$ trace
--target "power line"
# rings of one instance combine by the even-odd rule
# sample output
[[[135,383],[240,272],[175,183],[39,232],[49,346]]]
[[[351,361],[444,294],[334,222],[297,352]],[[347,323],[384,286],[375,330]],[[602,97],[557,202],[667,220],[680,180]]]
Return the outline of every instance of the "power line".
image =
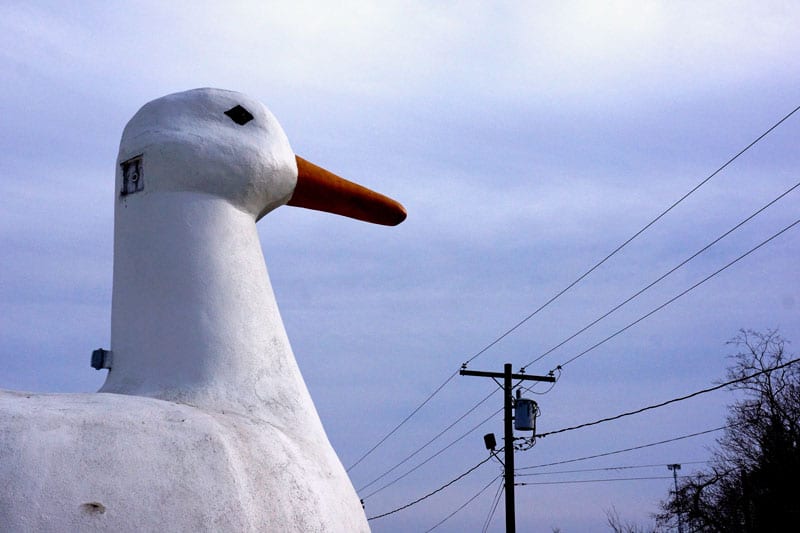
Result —
[[[573,339],[613,313],[648,290],[655,285],[679,269],[722,240],[800,186],[800,181],[763,206],[718,237],[668,271],[604,314],[591,322],[559,343],[549,349],[522,367],[522,371],[527,367],[532,365]]]
[[[691,393],[687,395],[671,399],[657,404],[651,405],[632,411],[625,412],[617,415],[578,425],[536,435],[537,438],[588,427],[634,415],[682,401],[707,393],[721,389],[736,383],[747,381],[760,375],[778,370],[800,362],[800,357],[776,366],[742,377],[738,378],[704,389]]]
[[[494,389],[487,395],[481,399],[467,411],[457,419],[424,444],[386,471],[381,474],[365,485],[356,490],[358,492],[364,490],[384,477],[412,458],[439,438],[473,412],[480,406],[502,389]],[[493,417],[499,413],[503,409],[493,412],[489,417],[484,419],[471,429],[449,444],[444,448],[423,462],[379,490],[383,489],[406,476],[449,448],[484,424]],[[525,389],[537,394],[543,394],[550,391],[552,385],[547,391],[539,392],[533,391],[529,388]],[[368,497],[375,494],[373,491]]]
[[[559,366],[562,367],[614,337],[673,302],[695,288],[723,271],[756,250],[799,223],[800,218],[793,223],[730,262],[720,269],[630,324],[595,345],[591,348],[581,353]],[[756,374],[699,391],[680,398],[675,398],[659,404],[649,406],[633,411],[624,413],[596,421],[537,435],[537,437],[543,437],[572,430],[607,422],[688,399],[698,395],[717,390],[733,383],[754,377],[759,374],[793,364],[799,360],[793,360],[788,363]],[[385,489],[411,473],[445,451],[498,413],[494,413],[486,419],[432,456],[404,474],[366,496],[365,499]],[[481,403],[490,397],[488,395]],[[465,414],[458,420],[464,419]]]
[[[630,328],[634,325],[655,313],[731,266],[799,223],[799,219],[727,264],[702,280],[625,327],[559,366],[560,368]],[[764,372],[774,370],[795,363],[797,359],[783,365],[737,380],[732,381],[693,393],[686,396],[669,400],[656,405],[649,406],[630,412],[624,413],[596,421],[537,435],[537,437],[545,437],[551,435],[598,424],[629,416],[691,398],[698,395],[717,390],[733,383],[754,377]],[[494,413],[460,437],[412,469],[368,495],[365,499],[383,490],[415,471],[465,437],[498,413]],[[460,420],[475,409],[477,405],[459,419]],[[486,396],[478,405],[490,397]],[[444,432],[443,430],[436,438]]]
[[[547,467],[593,459],[637,450],[656,446],[674,442],[681,440],[703,435],[729,428],[734,426],[734,424],[694,433],[656,442],[646,444],[619,450],[608,452],[572,459],[525,467],[516,468],[517,471]]]
[[[370,487],[407,462],[413,457],[429,446],[440,437],[449,431],[456,425],[482,405],[490,398],[499,392],[501,389],[495,389],[481,399],[466,412],[424,444],[393,466],[356,491],[360,492]],[[477,429],[499,413],[502,409],[496,411],[484,419],[471,429],[427,459],[398,478],[365,497],[367,498],[395,483],[443,452]],[[544,392],[533,392],[536,394],[544,394]]]
[[[451,375],[418,406],[396,426],[391,430],[372,447],[345,470],[348,472],[360,463],[387,440],[392,435],[418,412],[434,397],[459,373],[456,371]]]
[[[588,270],[531,313],[470,357],[464,364],[468,364],[491,348],[547,307],[554,301],[571,289],[658,221],[737,159],[783,123],[799,110],[800,106],[797,106],[713,172],[658,215]],[[407,416],[358,459],[345,470],[349,471],[370,455],[423,408],[432,399],[457,375],[457,371],[452,374],[427,397]]]
[[[799,223],[800,223],[800,218],[770,237],[728,263],[724,266],[708,276],[649,312],[587,349],[558,366],[559,369],[574,361],[589,352],[593,350],[647,318],[659,311],[704,283],[722,272],[742,259],[746,257],[779,236]]]
[[[784,368],[800,361],[800,357],[776,366],[742,377],[719,384],[715,386],[691,393],[687,395],[675,398],[656,404],[648,406],[632,411],[626,412],[610,417],[604,418],[599,420],[578,425],[536,435],[537,438],[565,432],[590,426],[596,425],[641,413],[650,410],[666,406],[667,405],[692,398],[699,395],[718,390],[733,384],[749,380],[760,375]],[[497,411],[475,426],[469,431],[429,458],[401,476],[367,496],[368,498],[400,480],[425,464],[465,437],[484,423],[497,414]],[[736,262],[762,246],[798,223],[800,223],[800,219],[779,232],[744,254],[704,280],[704,281],[715,275]],[[611,452],[608,454],[601,454],[590,458],[593,458],[620,452]],[[669,441],[663,441],[659,444],[679,439],[673,439]],[[677,297],[668,302],[674,301]],[[417,502],[412,502],[409,506],[413,504]],[[554,464],[563,464],[563,462]],[[693,288],[700,284],[696,284]],[[688,290],[681,294],[685,294]],[[488,395],[483,401],[489,397]],[[692,436],[698,435],[694,433]],[[630,449],[623,451],[630,451]]]
[[[362,498],[365,500],[384,490],[385,489],[401,480],[420,468],[447,450],[461,440],[467,436],[501,412],[502,408],[493,413],[466,432],[454,440],[434,454],[408,471],[401,475]]]
[[[494,497],[493,502],[490,508],[490,512],[485,521],[482,529],[481,533],[485,533],[487,532],[495,513],[500,501],[505,485],[504,481],[498,484],[498,488]]]
[[[474,411],[481,405],[499,391],[494,389],[492,392],[476,403],[476,404],[460,417],[432,438],[409,455],[393,466],[388,470],[384,472],[367,484],[356,490],[360,492],[371,486],[378,481],[408,461],[439,438],[441,436]],[[495,415],[498,412],[494,412],[490,417]],[[482,425],[487,419],[479,425]]]
[[[375,483],[405,463],[431,444],[465,418],[499,391],[501,389],[494,389],[487,395],[480,400],[455,421],[409,455],[386,471],[381,474],[365,485],[357,489],[357,492],[361,492]],[[405,473],[373,492],[363,498],[364,499],[368,498],[399,481],[448,449],[480,427],[502,411],[502,408],[491,414],[458,438],[451,442],[432,456]]]
[[[429,533],[448,520],[463,509],[473,501],[492,485],[496,480],[503,476],[497,476],[470,498],[463,504],[458,508],[432,527],[427,529],[425,533]]]
[[[522,474],[515,474],[518,477],[550,475],[580,473],[592,472],[609,471],[615,471],[631,469],[660,468],[664,468],[664,463],[658,463],[660,464],[637,465],[631,465],[597,468],[577,469],[530,473]],[[680,461],[679,464],[706,464],[710,461],[705,460],[703,461]]]
[[[368,520],[376,520],[403,510],[408,508],[428,498],[450,486],[466,476],[493,458],[493,454],[489,456],[466,471],[454,479],[421,497],[405,505],[388,512],[366,519]]]
[[[572,459],[518,468],[518,471],[547,467],[593,459],[665,444],[734,427],[738,424],[724,426],[643,445]],[[800,362],[800,357],[775,366],[753,373],[692,394],[653,406],[607,419],[595,422],[544,434],[536,437],[548,435],[594,424],[632,414],[698,395],[751,379],[760,375],[767,374],[772,372]],[[671,479],[668,477],[662,478],[629,478],[543,482],[526,482],[517,485],[535,485],[619,481],[625,481],[641,479]],[[614,467],[600,469],[587,469],[582,471],[588,471],[614,469]],[[536,475],[538,474],[516,474],[517,476]],[[645,465],[648,467],[657,465]],[[580,469],[573,472],[580,472]],[[540,474],[549,474],[545,472]]]
[[[671,205],[611,252],[574,281],[542,305],[467,360],[467,364],[485,352],[529,320],[603,264],[649,228],[687,198],[755,145],[799,110],[799,105],[782,118],[735,155],[727,161]]]
[[[612,339],[675,301],[735,264],[799,223],[799,219],[760,243],[702,280],[672,298],[591,347],[558,366],[553,371],[560,371],[561,368]],[[542,437],[590,425],[594,425],[659,407],[690,398],[694,396],[722,388],[723,385],[695,393],[686,397],[674,399],[658,405],[646,407],[631,413],[624,413],[611,418],[585,424],[572,428],[568,428],[536,436]],[[751,215],[703,249],[698,254],[743,224],[799,186],[798,183]],[[525,366],[530,366],[531,362]],[[475,406],[470,411],[474,410]]]
[[[604,482],[634,481],[649,480],[672,480],[674,476],[654,476],[650,477],[642,477],[620,478],[589,479],[587,480],[571,480],[553,481],[531,482],[526,482],[516,483],[517,486],[538,485],[572,484]],[[677,476],[681,478],[686,478],[690,476]]]

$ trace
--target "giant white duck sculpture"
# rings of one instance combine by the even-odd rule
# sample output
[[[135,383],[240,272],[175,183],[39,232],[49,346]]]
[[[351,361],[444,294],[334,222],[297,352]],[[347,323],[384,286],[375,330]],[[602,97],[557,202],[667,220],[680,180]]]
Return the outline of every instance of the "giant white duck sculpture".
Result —
[[[296,363],[275,302],[254,222],[283,203],[323,210],[385,225],[396,225],[406,217],[403,207],[393,200],[342,179],[295,156],[278,122],[264,105],[239,93],[212,89],[199,89],[162,97],[145,105],[129,122],[122,136],[116,174],[115,222],[111,346],[98,365],[110,369],[100,393],[64,394],[0,393],[0,530],[5,531],[245,531],[352,532],[369,530],[359,499],[326,435]]]

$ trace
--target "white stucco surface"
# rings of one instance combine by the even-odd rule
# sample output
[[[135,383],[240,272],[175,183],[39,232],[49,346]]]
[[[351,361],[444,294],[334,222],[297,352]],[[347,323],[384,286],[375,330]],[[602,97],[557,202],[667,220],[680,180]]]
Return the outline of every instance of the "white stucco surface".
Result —
[[[358,531],[366,528],[360,506],[342,479],[342,471],[332,460],[327,441],[285,433],[263,420],[234,413],[209,411],[192,406],[150,398],[112,394],[29,395],[7,392],[0,394],[3,425],[0,431],[0,478],[6,482],[0,500],[0,530],[14,532],[147,531]]]
[[[290,199],[298,176],[294,155],[277,121],[263,105],[238,93],[202,88],[161,98],[144,106],[128,124],[122,138],[116,176],[114,265],[111,349],[114,363],[99,394],[30,394],[0,391],[0,529],[7,531],[363,531],[369,530],[359,499],[326,436],[294,358],[272,292],[255,227],[256,220]],[[137,191],[123,195],[123,162],[141,156],[141,180]],[[254,117],[241,126],[224,113],[239,104]]]

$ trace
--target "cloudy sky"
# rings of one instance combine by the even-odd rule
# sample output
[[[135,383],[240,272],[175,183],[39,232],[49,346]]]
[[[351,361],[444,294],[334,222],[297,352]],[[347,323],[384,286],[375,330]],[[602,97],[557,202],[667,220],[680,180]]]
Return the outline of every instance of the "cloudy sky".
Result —
[[[3,2],[0,6],[0,261],[0,388],[34,391],[94,391],[105,377],[88,366],[92,349],[109,346],[115,156],[122,128],[142,104],[167,93],[207,86],[238,90],[263,100],[281,122],[297,154],[403,202],[409,220],[392,229],[300,209],[280,208],[259,223],[266,260],[292,345],[328,433],[344,465],[350,467],[471,358],[530,315],[800,104],[800,5],[787,2],[345,2],[97,2]],[[722,379],[733,348],[725,343],[741,328],[779,328],[784,337],[800,343],[799,226],[795,226],[667,306],[577,359],[572,359],[712,274],[800,218],[800,190],[794,190],[692,261],[611,315],[557,348],[552,349],[799,182],[799,111],[562,296],[470,362],[471,370],[501,371],[505,361],[542,375],[563,364],[559,383],[526,393],[540,403],[539,432],[553,431],[688,394]],[[683,463],[682,475],[703,467],[719,431],[638,450],[519,472],[517,492],[517,527],[533,532],[602,530],[612,508],[625,520],[646,525],[673,483],[666,464]],[[416,415],[349,471],[371,517],[396,509],[444,485],[484,459],[483,433],[503,434],[497,394],[399,467],[394,468],[498,387],[486,378],[454,377]],[[517,453],[518,468],[556,463],[682,437],[723,426],[731,393],[717,392],[618,421],[541,438],[531,450]],[[425,531],[483,491],[436,531],[476,531],[489,518],[502,467],[490,461],[457,483],[410,508],[371,522],[375,532]],[[488,530],[503,531],[502,502]]]

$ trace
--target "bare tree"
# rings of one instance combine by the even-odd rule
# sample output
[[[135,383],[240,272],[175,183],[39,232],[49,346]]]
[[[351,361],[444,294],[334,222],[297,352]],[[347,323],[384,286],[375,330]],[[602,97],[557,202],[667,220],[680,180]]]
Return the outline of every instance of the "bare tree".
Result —
[[[624,522],[620,517],[616,509],[612,505],[612,508],[606,511],[607,522],[610,528],[616,533],[657,533],[660,531],[657,526],[650,527],[646,527],[630,522]]]
[[[729,387],[743,396],[729,407],[728,428],[719,440],[708,468],[682,482],[673,498],[662,503],[662,512],[656,518],[661,526],[674,526],[680,514],[689,531],[704,532],[733,532],[782,531],[800,518],[800,390],[800,365],[791,363],[785,352],[786,341],[774,330],[763,333],[743,329],[730,343],[738,349],[728,370],[727,381],[735,381]]]

